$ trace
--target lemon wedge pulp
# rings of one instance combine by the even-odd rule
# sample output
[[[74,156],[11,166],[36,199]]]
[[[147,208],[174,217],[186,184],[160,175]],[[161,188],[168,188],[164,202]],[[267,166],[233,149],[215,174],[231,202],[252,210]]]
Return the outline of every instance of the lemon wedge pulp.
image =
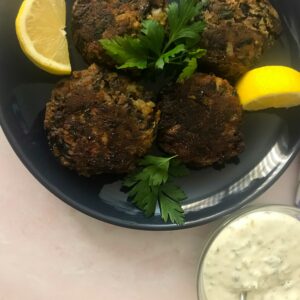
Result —
[[[66,4],[65,0],[24,0],[21,6],[15,23],[17,36],[21,47],[26,56],[36,65],[42,69],[50,73],[59,75],[70,74],[71,72],[71,66],[69,57],[68,44],[65,31],[64,29],[66,25]]]
[[[245,110],[260,110],[270,108],[286,108],[300,105],[300,73],[292,68],[281,66],[267,66],[254,69],[246,73],[237,84],[236,88],[242,105]]]

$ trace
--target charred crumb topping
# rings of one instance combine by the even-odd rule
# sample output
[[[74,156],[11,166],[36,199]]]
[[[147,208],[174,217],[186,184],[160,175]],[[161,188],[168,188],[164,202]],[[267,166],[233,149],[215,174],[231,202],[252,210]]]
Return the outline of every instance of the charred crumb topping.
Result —
[[[165,8],[154,8],[150,11],[152,12],[147,16],[147,19],[151,20],[155,20],[161,24],[161,25],[165,26],[167,21],[167,14]]]

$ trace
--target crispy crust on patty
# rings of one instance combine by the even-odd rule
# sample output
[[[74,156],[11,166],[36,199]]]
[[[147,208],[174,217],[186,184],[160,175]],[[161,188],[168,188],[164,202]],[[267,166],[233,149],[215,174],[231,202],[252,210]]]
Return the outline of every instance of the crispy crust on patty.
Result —
[[[52,93],[51,99],[47,106],[44,125],[46,130],[51,150],[63,165],[85,176],[104,173],[126,173],[134,169],[137,161],[140,157],[144,156],[151,146],[155,137],[159,114],[155,109],[155,104],[150,101],[151,95],[145,92],[141,86],[120,75],[100,69],[96,65],[92,65],[89,69],[73,73],[71,78],[60,81]]]
[[[160,104],[161,114],[161,120],[159,125],[158,138],[159,146],[166,152],[172,155],[177,155],[184,162],[193,167],[203,167],[215,164],[221,164],[230,159],[240,154],[244,150],[244,145],[240,131],[242,116],[242,109],[238,98],[234,89],[226,80],[210,75],[197,73],[183,84],[179,84],[170,91],[165,94]]]
[[[208,50],[207,55],[203,59],[207,66],[213,70],[216,74],[229,80],[234,81],[251,68],[261,57],[264,52],[273,45],[275,41],[279,36],[282,30],[280,19],[277,12],[268,0],[208,0],[208,3],[204,10],[203,17],[206,24],[202,40],[202,47]]]
[[[152,9],[159,8],[163,8],[165,5],[165,0],[81,0],[76,0],[73,6],[73,11],[72,28],[74,41],[78,49],[88,63],[112,64],[111,59],[106,55],[104,50],[99,43],[99,40],[103,38],[111,38],[118,35],[134,35],[138,33],[140,29],[142,20],[145,19]]]

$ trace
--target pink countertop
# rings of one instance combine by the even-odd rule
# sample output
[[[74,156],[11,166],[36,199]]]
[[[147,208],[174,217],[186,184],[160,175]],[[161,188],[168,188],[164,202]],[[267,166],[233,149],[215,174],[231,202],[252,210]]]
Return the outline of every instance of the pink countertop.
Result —
[[[203,242],[215,227],[215,223],[187,230],[174,232],[144,232],[125,229],[106,224],[88,217],[68,206],[54,196],[38,183],[19,161],[0,130],[0,269],[0,300],[131,300],[151,300],[155,299],[174,300],[196,300],[196,277],[198,260]],[[255,203],[279,203],[292,204],[295,196],[298,169],[300,165],[297,158],[277,183],[258,199]]]

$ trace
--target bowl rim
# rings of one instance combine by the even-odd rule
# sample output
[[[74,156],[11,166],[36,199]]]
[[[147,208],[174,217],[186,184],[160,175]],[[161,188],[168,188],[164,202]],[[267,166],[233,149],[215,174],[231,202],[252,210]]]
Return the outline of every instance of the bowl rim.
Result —
[[[47,189],[58,198],[73,208],[91,217],[110,224],[131,229],[153,231],[168,231],[186,229],[194,227],[208,223],[220,218],[228,215],[244,206],[262,194],[273,185],[274,182],[282,175],[297,155],[300,149],[300,138],[298,141],[291,149],[287,160],[281,164],[278,171],[273,173],[256,189],[251,192],[241,201],[220,211],[203,218],[197,220],[187,221],[184,225],[180,226],[173,224],[166,223],[156,224],[140,224],[129,221],[124,221],[124,220],[103,214],[99,211],[92,210],[85,206],[80,204],[69,197],[62,191],[57,188],[43,177],[43,175],[23,152],[9,127],[5,119],[1,103],[0,104],[0,125],[9,143],[16,154],[23,164],[34,177]]]
[[[300,139],[288,149],[288,157],[277,167],[276,171],[269,175],[260,185],[257,189],[253,189],[243,196],[240,201],[226,206],[227,207],[218,208],[216,212],[212,213],[208,216],[201,217],[200,219],[187,220],[184,226],[178,226],[174,224],[164,223],[154,224],[150,222],[138,223],[124,219],[120,219],[113,216],[104,214],[100,211],[91,209],[86,206],[75,201],[65,193],[63,189],[59,189],[52,183],[45,178],[42,171],[34,164],[28,156],[24,154],[23,150],[15,136],[4,113],[5,109],[0,100],[0,124],[6,137],[14,151],[23,164],[38,181],[54,195],[75,209],[89,216],[102,221],[122,227],[141,230],[164,231],[185,229],[205,224],[232,213],[247,204],[266,191],[282,174],[288,167],[300,150]],[[283,19],[284,23],[288,28],[291,24],[287,24],[287,19]],[[298,4],[297,0],[293,0],[294,5],[298,8]],[[0,82],[0,90],[6,86]],[[272,0],[273,6],[277,2]],[[0,75],[4,75],[3,72],[0,71]]]

